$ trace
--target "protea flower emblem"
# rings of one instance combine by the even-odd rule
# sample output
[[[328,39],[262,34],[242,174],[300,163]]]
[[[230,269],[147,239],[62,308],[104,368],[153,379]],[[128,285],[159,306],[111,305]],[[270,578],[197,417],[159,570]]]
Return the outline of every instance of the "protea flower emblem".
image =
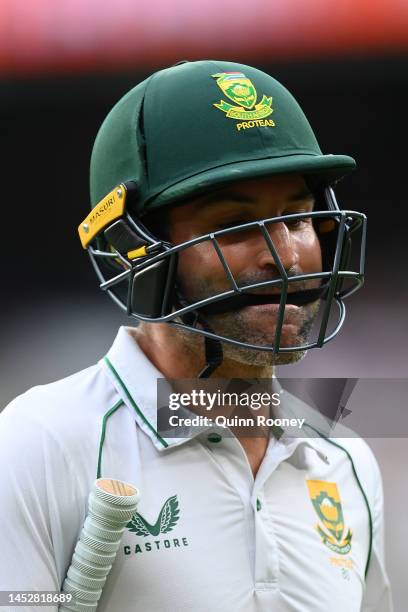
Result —
[[[219,73],[212,76],[217,79],[217,84],[226,96],[236,104],[248,109],[250,109],[256,104],[257,94],[255,88],[251,81],[244,74],[237,72],[233,72],[229,73]]]
[[[317,530],[322,539],[323,543],[335,552],[342,554],[347,554],[351,548],[352,533],[350,528],[343,539],[345,529],[343,512],[340,497],[336,483],[331,483],[323,481],[308,480],[306,481],[312,503],[321,523],[316,525]]]
[[[213,106],[225,112],[228,118],[244,120],[260,120],[270,115],[274,111],[271,107],[272,103],[272,97],[263,96],[260,102],[256,105],[257,97],[257,93],[255,87],[250,79],[240,72],[225,72],[212,75],[223,94],[233,102],[235,106],[223,100]]]

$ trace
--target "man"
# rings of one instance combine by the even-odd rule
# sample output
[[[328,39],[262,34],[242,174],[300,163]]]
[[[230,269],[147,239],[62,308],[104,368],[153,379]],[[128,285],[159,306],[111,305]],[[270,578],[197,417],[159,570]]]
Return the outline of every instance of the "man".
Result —
[[[351,157],[322,154],[305,116],[289,92],[271,77],[251,67],[224,62],[204,61],[183,64],[158,72],[129,92],[108,115],[96,139],[91,162],[91,212],[78,228],[83,245],[89,252],[102,287],[140,325],[121,329],[107,356],[94,366],[67,379],[29,391],[6,408],[0,418],[2,505],[0,590],[60,590],[87,512],[87,498],[96,477],[116,478],[136,484],[142,493],[137,515],[129,522],[97,610],[195,611],[391,611],[389,587],[384,565],[382,487],[378,466],[368,446],[360,439],[330,440],[308,413],[308,431],[293,436],[283,429],[269,436],[247,435],[211,424],[183,432],[183,438],[158,426],[156,384],[163,377],[176,387],[181,379],[272,379],[274,365],[297,361],[311,348],[322,346],[336,335],[344,320],[343,299],[362,283],[363,269],[348,269],[352,234],[366,225],[362,214],[339,210],[330,186],[355,166]],[[264,412],[265,417],[309,410],[289,395],[282,404]]]

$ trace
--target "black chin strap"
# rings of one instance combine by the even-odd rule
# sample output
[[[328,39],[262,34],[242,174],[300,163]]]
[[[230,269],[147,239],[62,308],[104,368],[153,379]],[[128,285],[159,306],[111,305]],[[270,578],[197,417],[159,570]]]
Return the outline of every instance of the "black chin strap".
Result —
[[[206,364],[199,374],[197,378],[209,378],[211,375],[221,364],[223,360],[223,349],[221,341],[205,336],[204,338],[205,358]],[[214,333],[213,329],[208,324],[198,313],[197,320],[205,331]]]
[[[204,340],[205,358],[206,364],[198,375],[198,378],[209,378],[211,375],[223,361],[223,350],[221,341],[205,336]],[[198,311],[192,311],[181,316],[181,318],[185,324],[195,327],[198,322],[199,322],[203,329],[209,332],[214,333],[212,329]],[[179,302],[185,306],[187,303],[181,295],[177,295]]]
[[[205,355],[206,365],[199,374],[197,378],[209,378],[211,375],[221,364],[223,360],[223,352],[222,343],[218,340],[212,339],[214,338],[205,337]],[[207,331],[212,331],[209,329],[207,325]]]

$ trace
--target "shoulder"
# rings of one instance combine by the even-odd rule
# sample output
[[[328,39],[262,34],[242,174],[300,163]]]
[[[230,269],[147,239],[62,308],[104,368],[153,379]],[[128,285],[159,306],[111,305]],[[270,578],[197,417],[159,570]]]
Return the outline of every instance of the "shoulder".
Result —
[[[355,478],[369,506],[374,518],[377,515],[382,514],[383,510],[383,493],[382,478],[380,468],[376,458],[372,450],[368,444],[364,439],[357,437],[355,433],[354,436],[345,437],[325,438],[322,441],[329,456],[335,454],[342,453],[347,456],[350,467],[350,477]]]
[[[0,414],[0,437],[31,447],[41,447],[45,444],[60,448],[61,452],[70,457],[76,453],[81,457],[86,450],[94,450],[98,444],[103,416],[119,399],[115,390],[102,365],[99,363],[86,369],[53,383],[32,388],[12,401]]]
[[[67,377],[49,384],[36,386],[17,397],[0,413],[0,418],[27,418],[33,421],[52,424],[55,419],[75,419],[78,415],[82,418],[88,415],[101,412],[106,402],[115,395],[114,389],[110,383],[102,366],[99,363]]]
[[[358,476],[371,488],[376,484],[381,476],[379,466],[376,458],[369,444],[363,439],[359,437],[353,432],[350,433],[353,434],[346,437],[334,437],[331,441],[343,450],[349,457]]]

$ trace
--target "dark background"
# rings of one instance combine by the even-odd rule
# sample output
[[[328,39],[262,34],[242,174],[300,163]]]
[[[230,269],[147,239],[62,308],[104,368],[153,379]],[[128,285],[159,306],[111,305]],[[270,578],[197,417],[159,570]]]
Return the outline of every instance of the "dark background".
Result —
[[[76,229],[89,210],[88,171],[90,152],[98,127],[113,104],[131,87],[148,75],[145,71],[75,76],[40,76],[0,80],[0,104],[2,156],[2,241],[1,296],[0,408],[31,386],[50,382],[94,363],[108,349],[120,324],[131,324],[100,290],[86,253],[81,248]],[[336,193],[341,206],[368,214],[368,238],[365,287],[349,299],[346,323],[338,338],[321,349],[315,349],[298,365],[280,369],[283,376],[374,378],[407,377],[408,322],[406,152],[408,100],[408,55],[372,55],[365,57],[255,64],[281,81],[297,98],[313,126],[323,152],[349,154],[357,159],[358,170],[336,187]],[[386,525],[388,569],[393,585],[396,610],[403,610],[407,597],[405,569],[407,528],[402,526],[408,505],[406,474],[408,447],[405,439],[370,440],[382,469],[386,496]],[[370,406],[364,406],[370,419]]]

